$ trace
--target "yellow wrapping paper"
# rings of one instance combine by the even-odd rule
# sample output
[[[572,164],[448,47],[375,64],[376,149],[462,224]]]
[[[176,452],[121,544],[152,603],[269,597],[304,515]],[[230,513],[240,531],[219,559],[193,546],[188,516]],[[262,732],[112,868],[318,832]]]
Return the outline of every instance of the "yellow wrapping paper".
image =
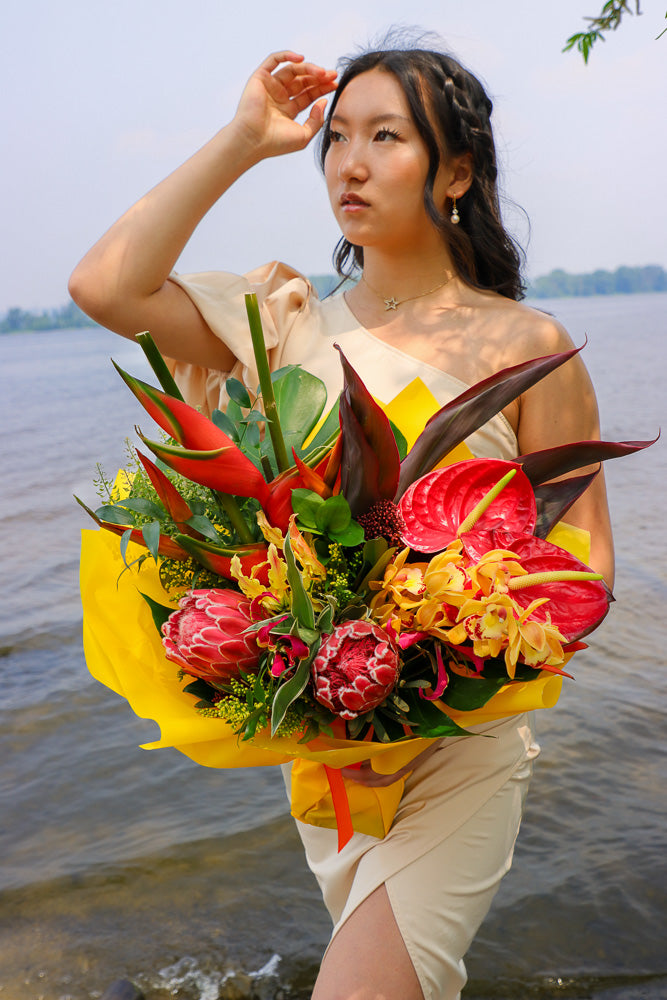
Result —
[[[179,681],[176,665],[167,660],[144,593],[161,604],[177,604],[164,591],[153,559],[146,559],[140,569],[125,570],[117,536],[102,530],[83,530],[80,579],[84,619],[83,630],[84,650],[88,668],[95,678],[126,699],[137,716],[156,721],[161,737],[144,745],[145,749],[173,747],[203,766],[218,768],[266,766],[296,761],[292,771],[292,814],[305,822],[335,829],[336,821],[324,763],[337,769],[369,758],[378,773],[395,774],[434,740],[412,739],[389,745],[319,737],[305,745],[295,737],[271,737],[268,732],[257,733],[252,741],[241,742],[225,721],[200,715],[194,708],[197,698],[182,691],[186,681]],[[481,709],[463,714],[438,703],[443,711],[465,728],[535,709],[551,707],[557,702],[563,679],[545,671],[529,682],[507,684]],[[370,788],[345,780],[355,830],[382,838],[390,827],[404,788],[402,779],[384,788]],[[438,406],[437,401],[418,378],[384,409],[402,430],[410,447]],[[561,523],[550,533],[549,540],[588,562],[588,532]],[[448,455],[441,465],[473,457],[464,444]],[[145,548],[129,543],[126,556],[129,563],[145,552]]]

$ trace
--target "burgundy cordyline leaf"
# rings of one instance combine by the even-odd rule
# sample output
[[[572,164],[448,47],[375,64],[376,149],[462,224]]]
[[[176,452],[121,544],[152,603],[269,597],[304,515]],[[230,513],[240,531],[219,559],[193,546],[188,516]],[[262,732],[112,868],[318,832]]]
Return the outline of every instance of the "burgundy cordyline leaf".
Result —
[[[493,459],[475,459],[458,463],[426,474],[408,488],[398,504],[407,528],[402,533],[403,542],[420,552],[428,553],[443,550],[457,535],[459,527],[481,499],[511,470],[516,470],[516,474],[480,517],[474,529],[489,529],[505,526],[517,534],[532,532],[536,517],[535,501],[531,485],[516,463]]]
[[[339,352],[344,374],[344,387],[340,398],[339,417],[342,434],[341,491],[349,503],[353,517],[365,513],[379,500],[392,500],[398,484],[400,466],[398,450],[388,418],[374,400],[338,345],[334,345]]]
[[[613,442],[592,440],[567,444],[520,456],[515,460],[520,464],[531,482],[535,486],[574,470],[606,460],[631,454],[650,446],[658,440],[659,434],[655,439],[644,441],[633,441]]]
[[[541,485],[534,488],[537,512],[536,526],[533,533],[538,537],[545,539],[553,527],[563,516],[577,499],[581,496],[599,473],[599,466],[594,472],[584,475]]]
[[[400,498],[410,484],[433,468],[449,452],[522,393],[579,352],[581,347],[569,351],[538,358],[506,369],[474,385],[438,411],[431,419],[401,464],[399,482],[396,499]]]
[[[568,642],[579,639],[593,631],[605,617],[613,597],[609,589],[603,581],[578,580],[548,582],[510,591],[512,597],[524,609],[537,599],[546,597],[550,600],[533,611],[530,616],[537,621],[547,622],[548,616]],[[472,532],[463,536],[463,545],[468,557],[476,561],[493,549],[504,549],[515,553],[521,565],[528,574],[556,571],[569,571],[590,572],[590,568],[568,552],[549,542],[531,535],[518,536],[508,531],[495,530],[488,532]]]

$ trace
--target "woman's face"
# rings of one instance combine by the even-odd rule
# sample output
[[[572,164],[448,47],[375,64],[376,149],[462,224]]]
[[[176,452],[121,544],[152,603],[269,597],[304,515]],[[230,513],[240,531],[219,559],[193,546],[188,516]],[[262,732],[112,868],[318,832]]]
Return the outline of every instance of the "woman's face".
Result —
[[[429,162],[428,151],[413,121],[407,99],[394,74],[374,68],[353,78],[340,95],[330,125],[331,143],[326,155],[324,171],[332,207],[343,234],[350,243],[364,247],[408,250],[413,246],[424,250],[424,240],[433,239],[442,246],[442,239],[426,213],[423,197]],[[447,178],[441,165],[434,188],[436,205],[445,206]]]

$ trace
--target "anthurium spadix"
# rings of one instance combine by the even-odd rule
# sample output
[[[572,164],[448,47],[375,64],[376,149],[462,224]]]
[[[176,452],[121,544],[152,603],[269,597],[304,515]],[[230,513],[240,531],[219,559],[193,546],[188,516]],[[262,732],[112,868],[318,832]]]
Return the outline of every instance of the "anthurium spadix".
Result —
[[[544,603],[534,608],[531,613],[533,618],[543,622],[548,621],[558,629],[566,642],[570,643],[587,635],[595,629],[605,617],[613,597],[609,589],[601,579],[584,579],[595,576],[586,565],[569,552],[545,540],[532,535],[518,535],[509,530],[493,529],[489,531],[473,531],[462,536],[463,548],[469,559],[476,562],[496,550],[502,553],[512,552],[525,574],[512,577],[508,582],[508,592],[515,602],[524,609],[541,599],[547,599]]]
[[[502,488],[470,526],[488,530],[508,525],[518,533],[532,533],[536,519],[536,507],[533,491],[527,478],[516,463],[492,459],[475,459],[457,463],[424,475],[408,488],[398,504],[405,522],[405,529],[402,533],[403,542],[419,552],[430,553],[442,550],[466,528],[466,520],[485,497],[489,496],[496,486],[502,483]]]
[[[192,481],[224,493],[240,496],[255,497],[263,504],[268,494],[266,481],[253,463],[224,432],[205,416],[181,400],[176,399],[130,375],[115,365],[116,369],[147,412],[163,430],[177,441],[180,447],[153,442],[140,435],[147,447],[168,466]]]

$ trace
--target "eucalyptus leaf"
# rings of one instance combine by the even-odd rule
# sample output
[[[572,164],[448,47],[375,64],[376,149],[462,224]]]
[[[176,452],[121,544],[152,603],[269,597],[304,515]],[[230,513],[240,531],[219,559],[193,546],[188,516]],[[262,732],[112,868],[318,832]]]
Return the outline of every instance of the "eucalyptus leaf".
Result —
[[[158,521],[153,521],[141,527],[141,532],[146,546],[156,562],[158,559],[158,550],[160,535],[160,525]]]
[[[221,542],[221,538],[210,519],[204,515],[200,514],[195,514],[184,522],[189,526],[212,541],[219,543]]]
[[[225,383],[225,387],[229,398],[243,408],[248,409],[253,406],[248,391],[243,383],[234,378],[228,378]]]
[[[239,420],[239,424],[243,425],[265,423],[269,422],[263,413],[257,410],[250,410],[247,415]]]
[[[213,410],[211,418],[213,423],[229,437],[234,441],[238,441],[238,431],[236,425],[226,413],[217,408]]]
[[[120,551],[121,557],[126,567],[127,563],[126,556],[127,548],[131,539],[132,531],[129,529],[123,533],[120,540]]]
[[[127,509],[161,520],[165,519],[167,515],[163,507],[148,499],[143,497],[137,497],[135,498],[127,498],[122,501],[122,506]]]
[[[103,505],[95,510],[95,515],[102,520],[111,523],[121,525],[133,524],[137,521],[134,515],[123,508],[115,505]]]

